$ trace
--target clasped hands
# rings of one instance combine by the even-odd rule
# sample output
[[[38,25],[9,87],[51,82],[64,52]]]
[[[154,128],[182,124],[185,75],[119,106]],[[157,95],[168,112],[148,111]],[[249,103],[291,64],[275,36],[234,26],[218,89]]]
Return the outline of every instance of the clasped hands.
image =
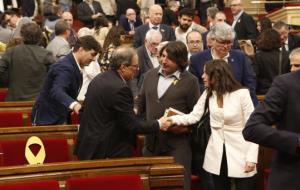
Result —
[[[160,130],[165,131],[166,131],[170,128],[169,127],[173,125],[172,121],[170,117],[162,116],[159,120],[160,126]]]
[[[189,128],[186,126],[177,125],[172,121],[171,117],[168,117],[164,116],[159,119],[160,125],[160,129],[163,131],[168,131],[175,134],[183,134],[189,132]]]

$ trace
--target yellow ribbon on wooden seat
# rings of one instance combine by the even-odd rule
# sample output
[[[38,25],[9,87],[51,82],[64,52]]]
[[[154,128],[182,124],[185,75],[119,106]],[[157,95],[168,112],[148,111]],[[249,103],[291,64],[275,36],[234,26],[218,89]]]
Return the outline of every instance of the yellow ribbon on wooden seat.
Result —
[[[43,142],[42,141],[39,137],[35,136],[31,136],[27,141],[25,149],[25,156],[29,164],[29,165],[42,164],[43,164],[46,157],[46,154]],[[33,153],[30,148],[31,144],[32,145],[35,144],[36,144],[40,146],[40,149],[36,156]]]

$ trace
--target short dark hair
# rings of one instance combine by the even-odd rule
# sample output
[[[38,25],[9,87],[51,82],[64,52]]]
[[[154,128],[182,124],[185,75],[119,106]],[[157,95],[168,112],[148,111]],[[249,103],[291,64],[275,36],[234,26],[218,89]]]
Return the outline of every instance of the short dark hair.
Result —
[[[3,16],[5,17],[5,15],[10,15],[11,16],[15,15],[19,17],[21,15],[19,13],[13,10],[7,10],[5,11]]]
[[[159,53],[161,57],[164,50],[168,53],[168,58],[173,61],[177,64],[180,70],[180,71],[184,71],[186,68],[188,64],[188,53],[186,45],[183,42],[179,41],[170,41],[169,43],[162,47]]]
[[[256,41],[257,48],[260,50],[268,51],[276,49],[279,49],[281,46],[281,40],[280,35],[276,30],[272,29],[266,29],[268,30],[264,30],[258,37]]]
[[[289,29],[289,25],[282,21],[277,21],[279,22],[275,22],[273,26],[273,27],[275,30],[279,30],[283,27],[287,29]]]
[[[184,8],[180,10],[179,13],[179,17],[182,17],[183,15],[194,18],[194,14],[195,15],[193,10],[188,8]]]
[[[92,36],[90,35],[86,35],[88,36],[79,37],[74,46],[73,51],[76,52],[78,51],[81,46],[84,50],[95,50],[98,54],[98,52],[102,51],[102,49],[100,45],[96,39]]]
[[[121,66],[122,65],[128,66],[131,65],[132,60],[134,56],[135,55],[137,54],[136,50],[134,48],[125,46],[120,46],[114,50],[110,58],[110,68],[113,70],[118,70]]]
[[[71,29],[70,25],[64,20],[59,20],[55,25],[55,35],[57,36],[65,33],[66,31]]]
[[[261,31],[267,30],[268,29],[272,29],[272,24],[271,20],[267,17],[264,17],[258,21],[260,23],[261,27]]]
[[[23,25],[22,24],[21,31],[21,36],[23,39],[23,43],[26,44],[32,44],[36,45],[40,43],[42,39],[43,36],[41,28],[35,23],[27,23]]]
[[[217,59],[209,61],[205,64],[205,72],[208,76],[210,84],[211,85],[207,88],[208,96],[208,97],[212,96],[212,92],[215,91],[217,95],[218,99],[220,99],[223,103],[223,96],[224,94],[232,92],[239,89],[243,88],[241,84],[237,81],[233,75],[231,70],[229,64],[222,59]]]

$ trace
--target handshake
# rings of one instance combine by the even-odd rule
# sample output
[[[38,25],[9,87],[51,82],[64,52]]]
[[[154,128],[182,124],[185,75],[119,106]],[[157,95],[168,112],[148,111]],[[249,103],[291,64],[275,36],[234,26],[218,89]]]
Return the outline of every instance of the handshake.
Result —
[[[176,125],[176,123],[174,123],[170,116],[166,116],[166,114],[159,119],[160,126],[160,130],[162,131],[166,131],[170,132],[174,134],[182,134],[189,133],[190,131],[190,130],[188,126]]]
[[[173,124],[173,123],[170,117],[168,117],[164,115],[165,116],[163,116],[158,120],[160,125],[160,130],[164,131],[168,131],[168,130]]]

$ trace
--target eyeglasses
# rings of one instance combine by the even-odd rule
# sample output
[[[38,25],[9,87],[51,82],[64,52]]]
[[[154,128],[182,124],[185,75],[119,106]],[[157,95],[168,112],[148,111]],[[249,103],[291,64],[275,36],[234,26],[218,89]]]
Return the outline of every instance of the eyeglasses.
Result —
[[[232,45],[233,41],[232,43],[232,40],[223,40],[215,39],[217,43],[224,45]]]
[[[139,69],[139,65],[138,64],[136,65],[131,65],[127,66],[130,67],[136,70]]]

